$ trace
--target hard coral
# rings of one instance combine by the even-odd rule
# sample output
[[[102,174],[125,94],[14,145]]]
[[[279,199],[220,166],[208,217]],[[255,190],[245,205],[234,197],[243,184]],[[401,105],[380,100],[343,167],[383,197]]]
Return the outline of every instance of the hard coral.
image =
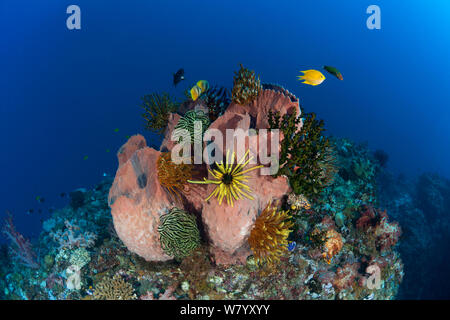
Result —
[[[195,217],[177,208],[173,208],[170,212],[161,216],[160,221],[160,225],[158,226],[158,230],[160,237],[161,247],[167,255],[176,257],[176,258],[180,259],[190,255],[200,244],[200,236]]]
[[[189,189],[186,188],[187,181],[192,178],[192,166],[183,163],[175,164],[171,159],[171,152],[161,153],[158,159],[157,164],[157,169],[158,179],[161,185],[173,195],[176,196],[180,196],[179,192],[185,192]]]
[[[288,220],[291,218],[287,211],[279,211],[276,204],[274,207],[270,201],[266,207],[256,219],[253,229],[251,231],[248,241],[255,258],[259,264],[265,263],[272,264],[278,261],[282,255],[288,251],[287,249],[288,243],[287,239],[290,233],[292,232],[293,222]]]
[[[65,220],[65,229],[49,233],[53,240],[59,244],[59,250],[64,248],[69,249],[85,247],[92,247],[97,239],[97,235],[91,232],[85,231],[84,233],[79,226],[73,221]]]
[[[144,108],[144,112],[142,115],[145,121],[145,128],[152,131],[157,132],[161,134],[166,127],[168,121],[169,113],[174,112],[178,109],[178,104],[172,101],[170,97],[167,93],[160,95],[156,93],[152,94],[146,95],[142,98],[143,102],[142,107]]]
[[[245,68],[244,68],[241,63],[239,72],[235,72],[234,80],[234,84],[232,92],[232,101],[236,103],[241,105],[245,105],[249,104],[255,100],[258,96],[262,90],[262,88],[259,77],[257,79],[255,72]]]
[[[93,294],[93,300],[133,300],[137,298],[131,285],[123,280],[119,275],[114,275],[112,278],[104,277],[103,280],[96,285]]]
[[[73,251],[69,259],[70,264],[73,265],[78,266],[80,269],[90,262],[91,258],[89,253],[84,247],[80,247]]]

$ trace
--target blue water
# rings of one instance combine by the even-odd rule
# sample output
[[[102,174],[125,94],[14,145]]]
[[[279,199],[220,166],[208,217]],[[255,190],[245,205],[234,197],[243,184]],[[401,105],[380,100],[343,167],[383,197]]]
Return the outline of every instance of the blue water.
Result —
[[[257,72],[263,81],[280,83],[297,95],[306,110],[315,112],[325,120],[329,133],[361,142],[367,141],[371,149],[383,149],[390,155],[389,166],[393,172],[415,175],[425,171],[435,171],[450,178],[450,156],[449,63],[450,5],[448,1],[387,1],[265,1],[130,0],[121,2],[80,0],[68,1],[42,0],[38,1],[0,0],[0,121],[1,215],[7,208],[15,213],[18,229],[35,236],[41,230],[40,219],[49,215],[46,209],[61,206],[68,200],[60,198],[60,193],[94,185],[105,174],[114,175],[117,165],[115,153],[128,135],[143,133],[149,142],[158,143],[160,138],[143,130],[139,105],[141,96],[148,93],[166,91],[181,98],[184,87],[201,79],[231,88],[233,73],[241,63]],[[302,85],[295,79],[300,70],[319,69],[324,65],[334,65],[342,71],[345,81],[339,81],[331,76],[321,85],[316,87]],[[82,30],[75,31],[66,29],[66,7],[71,4],[79,5],[82,12]],[[366,26],[366,8],[372,4],[380,5],[382,15],[381,30],[368,30]],[[172,85],[172,73],[182,67],[186,70],[187,80],[175,89]],[[25,215],[29,208],[44,209],[44,214]],[[39,195],[47,200],[40,205],[34,198]]]

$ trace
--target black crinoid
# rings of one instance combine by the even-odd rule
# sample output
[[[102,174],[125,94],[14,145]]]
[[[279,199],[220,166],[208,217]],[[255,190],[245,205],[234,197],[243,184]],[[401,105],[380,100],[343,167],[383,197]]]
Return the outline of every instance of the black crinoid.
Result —
[[[212,122],[222,115],[228,106],[231,102],[230,96],[229,94],[229,90],[224,87],[214,86],[205,92],[201,97],[201,98],[205,103],[208,109],[208,113],[210,121]]]
[[[145,129],[156,132],[162,134],[167,125],[170,113],[178,111],[179,104],[171,99],[167,93],[160,94],[154,93],[153,94],[145,95],[142,99],[143,103],[142,105],[144,112],[142,115],[145,121]]]
[[[284,175],[288,177],[290,185],[296,195],[302,194],[310,201],[317,199],[325,187],[333,183],[335,175],[337,171],[333,149],[331,147],[329,138],[324,135],[324,124],[323,120],[318,120],[315,113],[304,113],[302,107],[300,106],[302,116],[298,118],[296,112],[289,114],[285,114],[282,118],[279,112],[275,113],[269,110],[269,124],[271,129],[278,129],[283,133],[284,137],[290,137],[290,139],[283,139],[281,143],[280,168],[275,176]],[[302,122],[301,130],[297,130],[300,122]]]

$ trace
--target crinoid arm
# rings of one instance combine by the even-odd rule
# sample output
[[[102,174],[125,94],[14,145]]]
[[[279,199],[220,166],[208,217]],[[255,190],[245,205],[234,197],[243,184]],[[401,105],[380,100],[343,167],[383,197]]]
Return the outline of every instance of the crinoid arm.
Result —
[[[167,93],[159,94],[154,93],[146,95],[142,98],[142,107],[145,111],[141,114],[145,121],[145,129],[162,134],[167,126],[170,112],[175,112],[178,108],[178,103],[173,101]]]
[[[214,180],[205,179],[202,181],[194,181],[188,180],[189,183],[198,184],[215,184],[216,186],[212,193],[204,200],[207,201],[214,197],[218,199],[220,206],[225,198],[228,205],[234,207],[234,201],[243,199],[244,197],[250,200],[255,200],[251,195],[251,188],[244,183],[248,181],[249,177],[245,174],[249,172],[264,167],[261,165],[257,166],[244,170],[244,169],[252,159],[252,157],[247,158],[249,154],[249,149],[245,154],[235,165],[235,161],[236,155],[234,151],[230,157],[230,150],[227,150],[225,165],[222,161],[216,164],[217,169],[208,170],[211,175],[213,176]]]
[[[270,201],[265,208],[257,218],[248,240],[250,247],[258,264],[266,264],[271,265],[280,260],[280,257],[288,251],[288,236],[292,231],[293,223],[291,220],[292,217],[288,211],[282,211],[278,209],[278,203],[274,204]]]
[[[192,170],[191,166],[183,163],[179,164],[175,164],[171,159],[171,152],[162,153],[158,159],[157,165],[157,169],[158,179],[160,183],[171,195],[176,197],[180,196],[180,192],[186,192],[186,186],[189,179],[192,178]]]

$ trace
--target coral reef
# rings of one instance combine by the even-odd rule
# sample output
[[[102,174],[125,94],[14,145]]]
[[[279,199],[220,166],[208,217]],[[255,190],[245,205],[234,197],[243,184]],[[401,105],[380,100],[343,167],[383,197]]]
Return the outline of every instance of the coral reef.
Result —
[[[67,290],[80,290],[82,285],[81,280],[81,276],[80,267],[76,265],[72,265],[67,268],[65,272],[67,277],[66,286]]]
[[[84,247],[80,247],[73,251],[69,259],[69,263],[76,266],[80,269],[82,268],[89,263],[91,259],[90,254]]]
[[[393,222],[389,223],[386,211],[377,210],[370,206],[364,206],[359,218],[356,222],[356,229],[370,235],[371,235],[370,242],[367,242],[365,246],[367,252],[370,253],[377,251],[383,252],[389,249],[397,243],[401,234],[401,230],[398,223]]]
[[[145,95],[142,99],[142,108],[144,109],[144,113],[142,115],[145,121],[145,129],[156,132],[161,134],[166,127],[168,120],[169,114],[176,111],[179,107],[178,103],[172,101],[171,97],[166,93],[162,94],[152,93],[154,94]]]
[[[311,113],[303,114],[297,97],[279,85],[261,85],[255,74],[242,67],[236,75],[232,101],[228,106],[220,91],[208,90],[197,101],[187,100],[182,104],[184,118],[175,113],[167,96],[152,96],[148,98],[149,128],[162,132],[166,127],[159,151],[148,147],[144,137],[137,135],[130,137],[117,153],[119,164],[114,180],[106,179],[91,190],[81,189],[75,190],[72,203],[60,210],[56,210],[43,224],[43,229],[35,246],[44,248],[35,258],[41,262],[34,268],[16,263],[3,247],[0,251],[0,296],[9,299],[204,299],[392,299],[397,296],[404,274],[404,267],[397,250],[401,232],[399,225],[391,220],[377,202],[376,177],[383,172],[382,163],[363,145],[357,145],[348,140],[323,136],[323,123]],[[192,129],[192,120],[198,116],[209,123],[206,115],[191,110],[208,110],[208,91],[220,98],[212,102],[215,120],[208,126],[225,134],[227,129],[241,129],[245,131],[280,128],[281,173],[263,175],[261,171],[268,168],[249,161],[264,146],[271,150],[269,157],[274,156],[271,146],[272,132],[260,139],[250,133],[243,141],[233,140],[233,147],[221,146],[214,140],[208,142],[218,154],[227,156],[214,164],[176,165],[169,160],[176,142],[169,140],[173,132],[183,127]],[[443,228],[448,227],[443,213],[447,207],[446,197],[449,184],[427,176],[416,190],[435,230],[440,222]],[[401,206],[411,209],[412,199],[391,207],[398,218]],[[243,158],[236,159],[238,146],[247,152]],[[431,217],[433,209],[440,215]]]
[[[332,211],[319,209],[298,211],[292,218],[295,224],[288,240],[298,243],[294,250],[285,252],[277,265],[277,272],[265,273],[251,256],[243,265],[214,265],[217,251],[210,255],[206,244],[199,247],[179,263],[168,262],[148,262],[128,250],[117,236],[113,229],[107,228],[111,221],[107,199],[112,180],[108,181],[85,193],[86,203],[75,211],[70,205],[61,210],[57,210],[49,220],[55,221],[49,231],[43,230],[40,241],[51,244],[42,255],[55,257],[59,252],[57,243],[51,242],[49,232],[65,228],[64,222],[72,220],[85,231],[95,232],[102,241],[96,241],[94,247],[84,249],[89,252],[91,261],[78,271],[66,273],[67,269],[72,266],[71,256],[79,249],[69,250],[68,255],[50,264],[48,270],[43,267],[32,273],[29,268],[20,265],[8,266],[8,262],[1,266],[5,276],[5,298],[10,299],[94,299],[93,294],[105,279],[119,278],[128,285],[129,298],[156,299],[351,299],[391,299],[396,297],[403,274],[403,267],[395,246],[387,246],[381,254],[381,247],[372,246],[379,233],[374,229],[356,228],[356,223],[364,214],[366,208],[360,205],[354,209],[354,217],[346,219],[343,226],[338,228],[333,219]],[[323,257],[326,235],[330,229],[340,233],[343,245],[340,251],[335,253],[329,264]],[[381,282],[380,289],[370,289],[367,284],[370,275],[368,266],[376,266],[380,268]],[[316,245],[310,236],[316,228],[321,236]],[[90,212],[85,223],[77,216]],[[337,185],[327,187],[334,190],[339,187],[341,177],[337,176]],[[120,293],[110,298],[118,299],[125,296]],[[343,202],[347,203],[353,198],[344,198]],[[344,197],[352,197],[353,193],[346,193]],[[340,201],[332,204],[340,208]],[[366,250],[367,245],[375,250]],[[225,209],[230,207],[220,206]]]
[[[13,218],[10,212],[7,212],[7,217],[5,220],[5,224],[1,232],[9,239],[12,244],[10,247],[13,256],[18,262],[27,266],[31,268],[39,268],[39,263],[38,263],[36,254],[33,249],[31,242],[27,239],[20,233],[16,229],[13,222]]]
[[[154,296],[153,292],[147,292],[147,294],[140,296],[139,300],[176,300],[176,299],[173,295],[173,293],[175,289],[173,287],[169,287],[171,288],[166,289],[166,291],[157,299],[154,298]]]
[[[243,106],[251,103],[256,100],[256,99],[262,91],[262,87],[260,82],[259,77],[257,79],[255,72],[245,68],[244,68],[241,63],[239,71],[235,72],[234,81],[232,92],[232,101]]]
[[[170,256],[173,256],[178,259],[181,259],[191,254],[200,244],[200,236],[195,217],[177,208],[172,208],[169,213],[165,214],[160,217],[160,224],[158,227],[158,231],[160,235],[161,246],[165,253]]]
[[[73,222],[66,220],[64,224],[65,224],[65,229],[56,231],[51,233],[50,235],[55,242],[59,244],[59,249],[70,249],[82,247],[89,247],[93,246],[98,236],[90,232],[83,232],[80,227]]]
[[[133,288],[130,284],[124,281],[120,276],[116,275],[112,278],[106,277],[100,282],[96,286],[93,293],[92,298],[95,300],[133,300],[137,298]]]
[[[277,208],[278,204],[272,205],[272,203],[268,203],[266,207],[256,219],[255,223],[249,237],[248,241],[251,249],[258,264],[273,264],[279,262],[281,256],[287,252],[288,244],[287,238],[292,231],[293,223],[289,221],[291,217],[287,211],[281,211]]]

